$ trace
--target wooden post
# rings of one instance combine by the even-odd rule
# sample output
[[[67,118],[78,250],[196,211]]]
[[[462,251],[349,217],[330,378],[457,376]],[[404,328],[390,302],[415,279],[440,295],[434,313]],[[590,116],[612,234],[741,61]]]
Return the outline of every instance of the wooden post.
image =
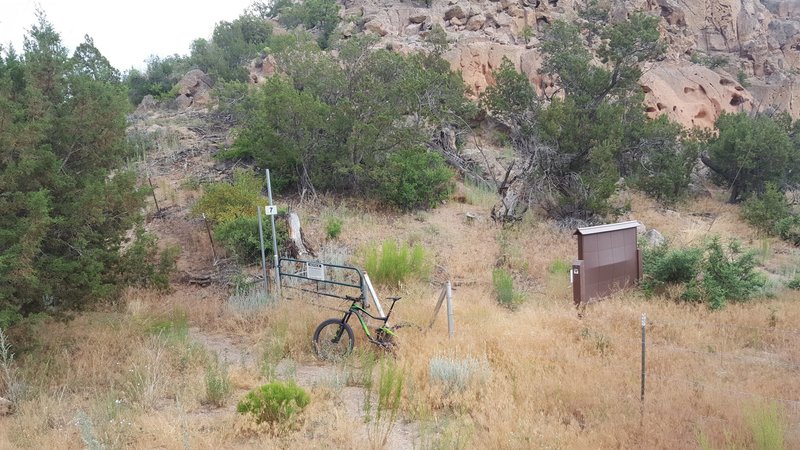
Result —
[[[153,185],[150,177],[148,175],[148,181],[150,188],[151,186],[151,191],[154,201],[155,205],[157,209],[157,214],[160,215],[160,208],[158,204],[155,192],[155,189]]]
[[[217,260],[217,256],[215,250],[214,243],[211,231],[205,213],[203,213],[202,216],[205,226],[211,245],[214,264],[216,264]]]
[[[432,317],[428,328],[431,329],[434,323],[438,313],[444,301],[446,294],[446,287],[444,287],[441,292],[434,309],[433,315]]]

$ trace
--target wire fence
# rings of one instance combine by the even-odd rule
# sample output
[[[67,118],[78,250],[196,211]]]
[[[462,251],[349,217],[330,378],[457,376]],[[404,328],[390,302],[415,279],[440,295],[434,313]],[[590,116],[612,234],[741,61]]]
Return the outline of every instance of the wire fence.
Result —
[[[641,383],[643,412],[647,402],[647,389],[655,385],[658,389],[669,385],[671,396],[682,391],[676,387],[689,387],[692,396],[700,392],[715,392],[725,396],[781,405],[789,423],[784,432],[794,440],[800,436],[800,379],[800,363],[797,358],[800,341],[800,331],[773,327],[758,327],[729,324],[715,324],[703,321],[681,321],[653,319],[642,315],[642,339],[620,340],[621,345],[627,346],[638,344],[642,350]],[[718,338],[725,350],[719,350],[712,344],[702,348],[682,345],[673,337],[688,329],[703,332],[708,339]],[[770,351],[760,350],[739,345],[730,336],[737,330],[746,332],[769,343]],[[722,415],[718,417],[701,414],[698,410],[695,414],[700,418],[718,420],[730,426],[736,426]],[[677,357],[691,361],[684,370],[676,369],[674,363]],[[771,380],[771,386],[759,385],[758,380]],[[779,386],[783,394],[775,393],[775,386]]]

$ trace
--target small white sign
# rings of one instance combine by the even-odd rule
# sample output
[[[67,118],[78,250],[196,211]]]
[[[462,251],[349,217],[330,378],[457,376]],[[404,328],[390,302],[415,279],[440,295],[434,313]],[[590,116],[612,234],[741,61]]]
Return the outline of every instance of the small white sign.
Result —
[[[325,268],[324,264],[316,262],[306,262],[306,274],[308,278],[323,281],[325,281]]]
[[[269,206],[265,206],[265,214],[269,216],[270,215],[277,215],[278,211],[278,210],[277,206],[273,205],[267,205]]]

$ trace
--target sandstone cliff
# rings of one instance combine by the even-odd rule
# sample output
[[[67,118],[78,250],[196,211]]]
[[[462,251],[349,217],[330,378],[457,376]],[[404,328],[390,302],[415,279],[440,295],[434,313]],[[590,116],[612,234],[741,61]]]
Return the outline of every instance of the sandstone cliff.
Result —
[[[633,11],[643,11],[661,17],[661,32],[670,47],[665,58],[646,67],[641,81],[649,113],[666,114],[686,126],[710,126],[722,111],[747,111],[774,108],[788,111],[796,118],[800,117],[800,82],[800,0],[605,0],[611,11],[610,20],[620,20]],[[537,72],[541,64],[539,41],[543,28],[554,20],[579,21],[577,11],[586,3],[582,0],[432,0],[430,7],[419,1],[367,0],[344,0],[343,18],[357,21],[365,31],[378,35],[387,44],[401,50],[422,49],[424,36],[437,24],[443,27],[451,43],[445,57],[454,68],[462,71],[464,79],[475,95],[493,82],[492,73],[507,56],[532,82],[541,93],[553,86]]]

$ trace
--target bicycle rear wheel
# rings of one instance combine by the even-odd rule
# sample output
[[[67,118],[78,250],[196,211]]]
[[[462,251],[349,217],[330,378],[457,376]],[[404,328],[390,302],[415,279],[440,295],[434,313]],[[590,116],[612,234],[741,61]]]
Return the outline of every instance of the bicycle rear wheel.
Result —
[[[354,345],[354,335],[351,327],[340,319],[332,318],[324,321],[318,326],[313,335],[313,343],[316,354],[321,359],[333,361],[339,360],[351,353]]]

